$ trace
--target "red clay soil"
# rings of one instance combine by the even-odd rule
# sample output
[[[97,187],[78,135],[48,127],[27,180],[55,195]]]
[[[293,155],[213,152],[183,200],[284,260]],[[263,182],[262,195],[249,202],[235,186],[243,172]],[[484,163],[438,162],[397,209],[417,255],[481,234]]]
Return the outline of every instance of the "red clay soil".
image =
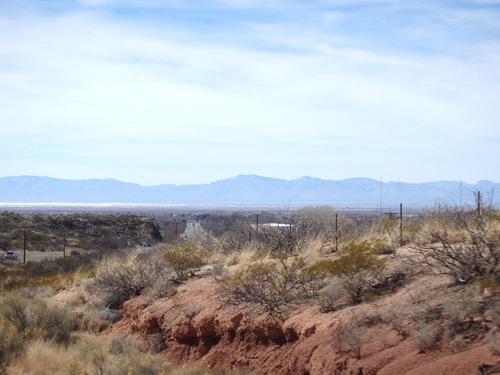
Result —
[[[158,345],[171,362],[180,366],[188,365],[201,361],[211,366],[226,369],[235,368],[247,368],[258,374],[294,375],[301,374],[315,375],[319,374],[388,375],[392,374],[425,375],[435,374],[446,375],[500,374],[500,356],[494,354],[488,345],[487,333],[478,334],[464,346],[453,352],[448,343],[442,340],[429,350],[420,352],[413,337],[398,334],[388,320],[376,319],[395,301],[404,301],[406,291],[401,291],[379,302],[353,307],[330,313],[322,313],[314,302],[289,312],[284,316],[276,318],[257,313],[253,307],[237,308],[223,305],[217,298],[216,283],[207,277],[190,280],[176,298],[160,300],[148,305],[141,297],[125,302],[122,311],[124,318],[114,326],[113,331],[118,334],[138,334],[148,342]],[[339,340],[339,328],[357,314],[365,316],[365,329],[361,347],[358,353],[356,343],[349,345],[346,341]],[[420,284],[420,288],[426,288],[426,284]]]

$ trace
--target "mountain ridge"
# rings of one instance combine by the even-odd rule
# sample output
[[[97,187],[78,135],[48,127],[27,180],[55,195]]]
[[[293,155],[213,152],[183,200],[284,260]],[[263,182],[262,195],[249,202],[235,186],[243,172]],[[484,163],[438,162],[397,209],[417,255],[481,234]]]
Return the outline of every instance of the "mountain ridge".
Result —
[[[485,180],[472,184],[455,181],[446,181],[415,183],[395,181],[383,182],[364,177],[357,177],[340,180],[328,180],[307,176],[291,180],[287,180],[250,174],[252,175],[241,175],[204,184],[177,185],[173,184],[164,184],[149,186],[120,181],[113,178],[72,180],[38,176],[10,176],[0,178],[0,202],[5,203],[152,203],[219,204],[360,204],[379,205],[382,196],[384,204],[393,204],[401,202],[419,203],[432,203],[438,200],[443,200],[450,203],[470,203],[474,201],[474,192],[481,191],[483,196],[490,194],[492,202],[497,204],[492,193],[500,188],[500,184]]]

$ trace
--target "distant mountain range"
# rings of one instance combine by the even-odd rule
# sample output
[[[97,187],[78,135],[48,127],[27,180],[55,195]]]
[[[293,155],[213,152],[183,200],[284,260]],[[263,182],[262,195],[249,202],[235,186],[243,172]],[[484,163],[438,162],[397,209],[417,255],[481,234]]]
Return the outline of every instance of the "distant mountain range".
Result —
[[[6,177],[0,178],[0,202],[5,203],[158,203],[181,204],[236,204],[247,205],[251,204],[312,205],[320,204],[341,205],[361,205],[378,206],[381,201],[386,205],[402,203],[418,206],[431,205],[438,200],[451,204],[472,204],[474,200],[474,192],[480,191],[483,196],[493,198],[494,203],[498,204],[500,200],[492,195],[500,189],[500,184],[482,180],[473,185],[454,181],[447,181],[420,183],[384,182],[366,178],[354,178],[342,180],[325,180],[317,178],[305,177],[293,180],[287,180],[250,175],[240,175],[208,184],[190,185],[177,185],[169,184],[153,186],[146,186],[109,179],[70,180],[31,176]]]

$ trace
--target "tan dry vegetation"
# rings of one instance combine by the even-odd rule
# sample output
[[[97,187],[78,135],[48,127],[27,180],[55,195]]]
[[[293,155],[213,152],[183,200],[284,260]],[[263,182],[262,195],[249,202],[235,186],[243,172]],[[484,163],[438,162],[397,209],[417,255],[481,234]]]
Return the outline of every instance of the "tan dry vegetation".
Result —
[[[41,268],[9,266],[0,268],[0,283],[13,287],[3,295],[2,302],[8,301],[24,322],[0,320],[0,359],[6,374],[202,374],[251,371],[257,374],[455,374],[494,374],[500,361],[500,274],[493,258],[493,269],[480,268],[467,282],[459,282],[448,274],[436,271],[423,251],[453,251],[456,246],[475,246],[481,256],[495,256],[500,250],[495,239],[500,229],[499,215],[492,211],[483,211],[482,224],[470,213],[440,207],[405,225],[405,247],[399,247],[395,222],[372,217],[358,221],[342,218],[338,253],[331,253],[336,240],[331,231],[332,212],[327,210],[309,222],[315,211],[308,209],[288,221],[296,226],[258,231],[238,218],[235,234],[221,236],[219,241],[229,240],[224,244],[185,243],[154,246],[150,252],[128,256],[122,252],[88,263],[82,258],[82,264],[41,263]],[[38,280],[45,280],[37,290],[24,282]],[[487,239],[485,247],[473,245],[477,239]],[[14,315],[2,308],[3,318]],[[33,311],[43,312],[36,320]],[[437,232],[442,240],[435,242]]]
[[[318,305],[312,304],[289,310],[282,315],[273,317],[260,313],[249,303],[235,308],[223,304],[218,297],[217,283],[206,277],[189,280],[175,300],[158,301],[150,305],[144,305],[139,298],[125,303],[123,311],[125,317],[112,328],[114,332],[122,334],[139,334],[146,340],[160,336],[164,341],[164,355],[175,364],[204,362],[214,366],[251,368],[257,373],[289,374],[302,373],[318,374],[333,373],[343,374],[356,373],[371,374],[427,374],[434,373],[455,374],[471,374],[483,365],[495,365],[500,359],[491,346],[496,344],[497,336],[489,333],[496,330],[482,314],[474,314],[474,322],[469,327],[462,319],[446,311],[447,306],[462,302],[466,305],[469,292],[461,287],[450,286],[449,279],[443,276],[418,275],[395,293],[326,314],[321,312]],[[487,296],[481,296],[481,303],[487,303]],[[479,327],[490,325],[488,329]]]

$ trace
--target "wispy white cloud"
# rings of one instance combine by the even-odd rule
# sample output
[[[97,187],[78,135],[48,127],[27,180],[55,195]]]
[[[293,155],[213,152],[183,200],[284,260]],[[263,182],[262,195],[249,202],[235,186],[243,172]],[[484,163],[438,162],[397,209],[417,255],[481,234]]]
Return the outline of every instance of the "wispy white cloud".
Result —
[[[499,10],[494,3],[472,2],[461,8],[452,3],[421,2],[417,5],[399,1],[339,1],[293,2],[215,1],[183,2],[89,0],[78,2],[25,2],[18,8],[0,7],[0,99],[4,105],[0,112],[0,122],[10,125],[2,129],[0,159],[9,160],[0,171],[0,175],[45,174],[71,178],[113,177],[145,184],[164,183],[207,182],[241,173],[255,173],[293,179],[305,174],[325,178],[345,178],[360,175],[411,181],[454,178],[499,180],[497,144],[485,140],[500,138],[497,122],[500,105],[500,37]],[[404,167],[397,160],[406,160]]]

